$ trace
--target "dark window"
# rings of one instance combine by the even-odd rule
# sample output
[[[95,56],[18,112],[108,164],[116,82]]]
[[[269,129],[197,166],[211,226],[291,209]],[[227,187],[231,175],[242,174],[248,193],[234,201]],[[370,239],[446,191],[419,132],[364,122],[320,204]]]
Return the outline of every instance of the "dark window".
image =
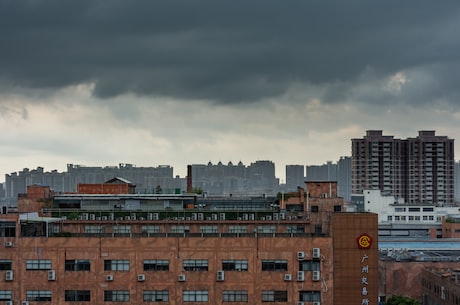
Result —
[[[105,260],[104,263],[104,270],[107,271],[129,271],[130,269],[130,264],[129,260]]]
[[[12,261],[10,260],[0,260],[0,270],[12,270]]]
[[[311,206],[311,212],[314,213],[318,213],[319,211],[319,206],[318,206],[314,205],[316,206]]]
[[[91,301],[90,294],[90,290],[65,290],[65,301],[68,302],[89,302]]]
[[[248,302],[248,292],[244,290],[240,290],[242,291],[223,291],[222,294],[222,301],[225,302]]]
[[[108,290],[104,291],[104,301],[113,302],[129,302],[130,300],[130,294],[128,290]]]
[[[341,205],[335,205],[334,208],[334,212],[341,212]]]
[[[305,302],[320,302],[321,300],[321,292],[319,291],[299,291],[299,300]]]
[[[0,237],[15,237],[16,235],[16,224],[13,222],[0,222]]]
[[[288,269],[288,264],[287,260],[263,260],[262,263],[262,271],[287,271]]]
[[[222,263],[222,270],[227,271],[247,271],[248,269],[248,261],[246,260],[223,260]]]
[[[66,260],[65,263],[65,271],[90,271],[90,261],[88,260]]]
[[[144,293],[143,298],[144,302],[168,302],[169,300],[169,292],[166,290],[144,290]]]
[[[311,261],[307,260],[305,261],[299,261],[299,270],[302,271],[319,271],[320,269],[320,262],[319,260]]]
[[[262,291],[262,302],[287,302],[287,291]]]
[[[144,260],[144,271],[169,271],[169,261],[167,260]]]

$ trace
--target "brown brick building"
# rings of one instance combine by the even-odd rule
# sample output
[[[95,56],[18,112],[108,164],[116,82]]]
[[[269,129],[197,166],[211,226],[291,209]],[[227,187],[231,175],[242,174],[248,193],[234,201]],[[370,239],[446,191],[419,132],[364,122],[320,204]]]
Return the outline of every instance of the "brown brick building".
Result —
[[[20,216],[0,215],[0,232],[4,243],[0,256],[0,273],[4,273],[0,285],[0,301],[12,301],[16,304],[26,301],[30,304],[113,304],[151,304],[157,302],[164,304],[189,304],[196,302],[203,304],[259,304],[266,303],[307,305],[334,304],[376,304],[378,296],[378,260],[377,215],[369,213],[345,213],[332,210],[318,212],[318,217],[309,217],[310,211],[289,217],[279,217],[277,210],[254,212],[254,219],[245,220],[232,211],[218,212],[220,220],[210,216],[216,211],[196,210],[166,211],[136,211],[137,217],[114,215],[109,211],[92,211],[96,217],[57,218],[17,218]]]

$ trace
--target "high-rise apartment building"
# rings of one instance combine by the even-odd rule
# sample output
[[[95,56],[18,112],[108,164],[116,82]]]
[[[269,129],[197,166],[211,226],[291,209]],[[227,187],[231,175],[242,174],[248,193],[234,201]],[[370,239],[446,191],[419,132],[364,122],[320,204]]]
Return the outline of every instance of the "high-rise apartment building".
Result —
[[[352,193],[361,193],[366,189],[374,190],[379,189],[382,193],[394,196],[398,198],[402,197],[407,204],[428,204],[449,205],[454,203],[454,140],[444,136],[436,136],[434,131],[420,131],[417,137],[404,140],[396,139],[392,136],[384,136],[381,130],[369,130],[362,139],[352,139]]]
[[[454,188],[455,192],[454,197],[456,202],[460,202],[460,161],[456,161],[458,162],[455,162],[454,171]]]
[[[302,165],[286,165],[286,189],[288,192],[291,191],[296,191],[299,186],[303,186],[305,181],[304,166]]]

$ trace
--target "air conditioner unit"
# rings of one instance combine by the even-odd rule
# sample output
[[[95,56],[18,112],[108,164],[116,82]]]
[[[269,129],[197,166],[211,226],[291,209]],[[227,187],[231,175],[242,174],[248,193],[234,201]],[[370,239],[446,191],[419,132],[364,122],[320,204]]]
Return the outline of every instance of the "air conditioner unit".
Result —
[[[300,260],[304,259],[305,257],[305,252],[301,251],[297,252],[297,259]]]
[[[320,248],[313,248],[312,254],[312,258],[319,259],[321,257],[321,253]]]
[[[312,280],[315,281],[319,281],[320,279],[320,271],[312,271]]]
[[[305,275],[304,271],[298,271],[297,274],[297,281],[302,282],[305,280]]]
[[[321,302],[313,302],[313,305],[321,305]]]
[[[114,277],[113,275],[107,275],[105,278],[106,281],[113,281]]]
[[[291,281],[292,279],[292,274],[284,274],[284,281]]]
[[[5,247],[13,247],[13,242],[9,241],[5,242]]]
[[[221,270],[217,272],[217,281],[224,281],[225,279],[225,274],[223,270]]]
[[[141,282],[141,281],[145,281],[145,275],[143,274],[138,274],[137,276],[137,280]]]
[[[13,301],[9,300],[10,301],[5,301],[5,305],[13,305]]]
[[[55,270],[48,270],[48,281],[52,281],[56,280],[56,274]]]
[[[21,305],[29,305],[29,302],[27,301],[23,301],[22,300]]]
[[[178,276],[178,281],[180,282],[184,282],[186,280],[186,276],[182,274]]]
[[[299,301],[298,303],[297,301],[297,305],[304,305],[304,302]]]
[[[12,270],[7,270],[5,274],[5,280],[8,281],[12,281],[14,278],[14,274]]]
[[[271,215],[267,215],[266,218],[266,220],[272,220],[272,216]]]

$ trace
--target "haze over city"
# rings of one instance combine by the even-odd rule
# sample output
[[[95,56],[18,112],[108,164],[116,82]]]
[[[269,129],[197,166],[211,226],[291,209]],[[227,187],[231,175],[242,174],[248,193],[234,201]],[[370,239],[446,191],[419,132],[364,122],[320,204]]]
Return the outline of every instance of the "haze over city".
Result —
[[[418,130],[436,130],[436,134],[460,139],[460,68],[460,41],[456,39],[460,21],[460,3],[452,1],[440,3],[428,1],[407,2],[393,1],[376,2],[356,1],[306,2],[252,1],[169,1],[165,2],[151,1],[87,1],[73,2],[51,1],[1,1],[0,8],[2,47],[0,51],[0,175],[15,172],[25,167],[64,171],[68,163],[90,166],[103,166],[131,163],[137,166],[172,165],[176,175],[185,176],[187,164],[242,162],[247,165],[257,160],[272,160],[276,165],[276,176],[283,178],[286,164],[319,164],[351,154],[351,138],[361,138],[368,129],[377,129],[399,138],[415,137]]]

